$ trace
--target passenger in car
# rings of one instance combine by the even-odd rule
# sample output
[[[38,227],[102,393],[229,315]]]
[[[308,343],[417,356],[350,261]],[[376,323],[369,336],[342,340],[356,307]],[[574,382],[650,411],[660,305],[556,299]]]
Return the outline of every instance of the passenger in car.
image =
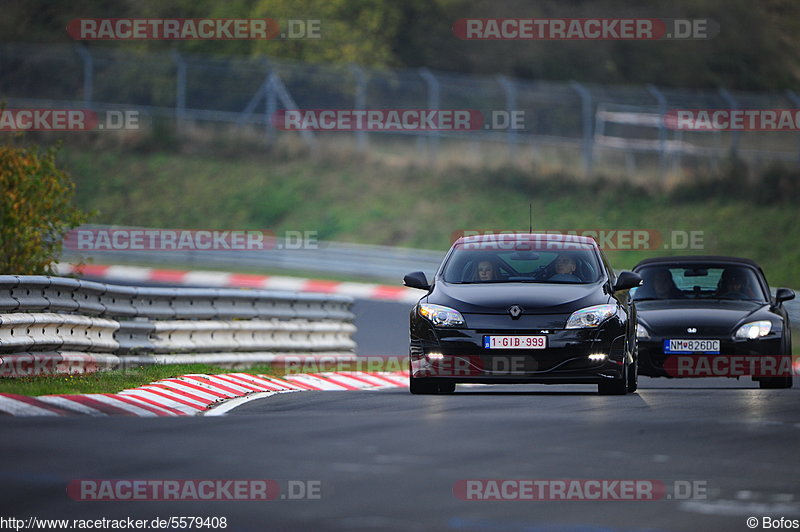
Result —
[[[676,285],[669,269],[651,269],[645,270],[643,277],[644,280],[641,288],[637,288],[636,299],[681,299],[687,297]]]
[[[685,298],[685,296],[677,287],[669,270],[665,269],[655,271],[652,279],[655,296],[660,299],[668,299]]]

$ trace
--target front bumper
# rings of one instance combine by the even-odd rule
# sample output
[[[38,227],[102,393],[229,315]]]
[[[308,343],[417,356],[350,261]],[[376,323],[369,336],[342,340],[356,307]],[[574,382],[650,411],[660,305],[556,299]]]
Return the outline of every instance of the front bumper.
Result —
[[[562,384],[579,383],[594,384],[622,377],[626,360],[625,347],[625,324],[617,320],[612,320],[595,329],[448,329],[423,325],[411,339],[410,360],[411,377],[416,378],[435,378],[447,381],[467,383],[529,383]],[[546,349],[484,349],[484,337],[488,335],[541,335],[547,338]],[[590,354],[607,356],[601,360],[589,359]]]
[[[651,336],[647,339],[639,338],[639,373],[646,376],[659,377],[729,377],[736,378],[744,376],[760,377],[791,376],[791,357],[783,355],[783,338],[778,334],[772,334],[763,338],[751,340],[705,337],[700,339],[720,339],[720,354],[693,353],[689,354],[668,354],[664,352],[664,337]]]

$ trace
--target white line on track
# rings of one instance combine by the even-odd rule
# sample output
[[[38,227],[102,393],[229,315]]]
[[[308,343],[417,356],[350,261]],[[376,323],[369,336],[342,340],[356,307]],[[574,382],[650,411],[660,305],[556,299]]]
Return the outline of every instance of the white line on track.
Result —
[[[231,399],[221,402],[217,405],[213,405],[206,411],[197,415],[208,416],[224,416],[230,411],[242,405],[251,401],[268,397],[282,393],[291,393],[299,390],[287,390],[283,391],[278,391],[258,392],[250,394],[246,396]]]

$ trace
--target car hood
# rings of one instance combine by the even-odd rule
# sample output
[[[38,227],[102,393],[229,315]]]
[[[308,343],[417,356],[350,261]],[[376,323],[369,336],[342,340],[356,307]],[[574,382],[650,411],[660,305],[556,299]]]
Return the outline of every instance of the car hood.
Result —
[[[602,283],[586,284],[512,283],[468,284],[447,284],[439,281],[428,298],[428,302],[452,307],[463,313],[505,314],[511,305],[520,305],[527,314],[553,314],[570,313],[584,307],[610,302],[610,297],[602,291]]]
[[[699,335],[708,334],[728,334],[738,325],[745,322],[769,318],[768,304],[754,301],[708,300],[660,300],[635,302],[638,320],[644,324],[650,332],[657,334],[666,333],[675,333],[686,334],[688,328],[696,328]]]

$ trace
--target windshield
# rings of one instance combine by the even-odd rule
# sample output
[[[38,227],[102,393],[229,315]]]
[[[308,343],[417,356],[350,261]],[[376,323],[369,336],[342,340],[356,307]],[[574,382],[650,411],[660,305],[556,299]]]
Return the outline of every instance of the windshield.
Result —
[[[658,265],[643,267],[638,272],[643,278],[642,286],[630,290],[633,300],[700,299],[718,299],[766,301],[765,294],[754,270],[748,267],[713,264],[694,264],[690,266]]]
[[[601,269],[593,248],[588,244],[571,243],[566,247],[562,242],[557,249],[548,248],[547,242],[535,243],[522,241],[514,244],[513,249],[491,249],[498,247],[496,243],[474,244],[458,244],[444,267],[443,277],[445,282],[461,284],[476,283],[508,283],[515,282],[585,284],[597,282],[600,278]]]

